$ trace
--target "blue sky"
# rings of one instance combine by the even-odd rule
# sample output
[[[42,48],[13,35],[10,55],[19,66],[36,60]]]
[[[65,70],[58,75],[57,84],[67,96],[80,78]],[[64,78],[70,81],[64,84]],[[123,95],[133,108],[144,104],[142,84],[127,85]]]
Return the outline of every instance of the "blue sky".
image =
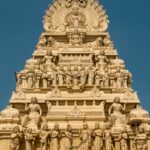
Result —
[[[15,0],[11,1],[5,0],[1,0],[0,3],[0,84],[0,110],[4,108],[7,105],[13,90],[15,89],[15,79],[14,72],[21,70],[24,66],[26,59],[30,58],[33,51],[40,35],[43,30],[42,23],[43,16],[47,7],[51,2],[50,0]],[[121,58],[125,60],[127,68],[132,72],[134,81],[133,84],[134,89],[138,92],[143,107],[150,111],[150,46],[150,10],[149,8],[150,4],[150,0],[137,0],[139,1],[131,0],[101,0],[101,4],[103,5],[106,10],[110,20],[109,31],[116,48],[118,51]]]

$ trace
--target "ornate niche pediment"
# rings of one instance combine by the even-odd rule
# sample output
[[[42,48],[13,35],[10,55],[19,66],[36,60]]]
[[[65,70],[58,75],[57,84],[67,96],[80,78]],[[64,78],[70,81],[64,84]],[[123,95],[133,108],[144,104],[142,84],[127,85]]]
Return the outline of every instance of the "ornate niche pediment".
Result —
[[[86,29],[87,32],[104,32],[107,30],[109,21],[104,9],[103,8],[96,0],[57,0],[55,1],[54,1],[53,5],[50,6],[46,12],[43,23],[45,31],[50,32],[66,32],[67,27],[73,25],[77,28],[77,24],[80,27],[84,25]]]

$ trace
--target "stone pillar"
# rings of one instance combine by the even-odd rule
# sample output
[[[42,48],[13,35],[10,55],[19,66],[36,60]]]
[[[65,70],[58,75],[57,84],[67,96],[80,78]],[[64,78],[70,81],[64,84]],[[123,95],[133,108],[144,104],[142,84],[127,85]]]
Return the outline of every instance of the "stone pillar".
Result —
[[[10,150],[10,133],[4,132],[0,132],[0,149],[3,150]]]
[[[135,135],[134,134],[130,134],[129,137],[130,142],[129,143],[129,150],[135,150],[134,143]]]
[[[119,140],[120,133],[119,132],[117,133],[113,133],[114,140],[115,144],[115,150],[121,150],[120,143],[120,138]]]

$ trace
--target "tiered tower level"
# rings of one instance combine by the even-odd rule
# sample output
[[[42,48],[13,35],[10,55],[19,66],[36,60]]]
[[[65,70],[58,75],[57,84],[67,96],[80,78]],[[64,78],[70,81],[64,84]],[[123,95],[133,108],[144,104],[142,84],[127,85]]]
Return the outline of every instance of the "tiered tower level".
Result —
[[[0,123],[0,149],[5,150],[83,150],[150,150],[150,140],[149,113],[140,107],[140,102],[136,93],[132,88],[132,74],[126,69],[124,61],[120,59],[108,32],[107,31],[109,21],[105,11],[101,5],[95,0],[56,0],[49,6],[43,21],[44,31],[41,35],[37,44],[36,49],[30,59],[26,61],[24,69],[16,73],[16,90],[14,91],[10,100],[10,106],[1,112]]]

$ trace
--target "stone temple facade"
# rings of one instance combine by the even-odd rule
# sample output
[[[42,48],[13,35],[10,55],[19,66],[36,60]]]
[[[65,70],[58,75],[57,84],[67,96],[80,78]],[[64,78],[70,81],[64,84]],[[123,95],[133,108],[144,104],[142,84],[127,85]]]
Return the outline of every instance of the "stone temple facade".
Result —
[[[54,0],[52,5],[49,6],[43,21],[44,31],[41,35],[37,44],[36,49],[30,59],[26,61],[24,69],[16,73],[16,89],[13,93],[7,108],[1,112],[0,119],[0,150],[150,150],[150,130],[149,121],[150,123],[149,113],[141,107],[137,94],[132,87],[132,74],[126,69],[124,61],[120,59],[108,32],[107,31],[109,21],[105,11],[101,5],[95,0]]]

